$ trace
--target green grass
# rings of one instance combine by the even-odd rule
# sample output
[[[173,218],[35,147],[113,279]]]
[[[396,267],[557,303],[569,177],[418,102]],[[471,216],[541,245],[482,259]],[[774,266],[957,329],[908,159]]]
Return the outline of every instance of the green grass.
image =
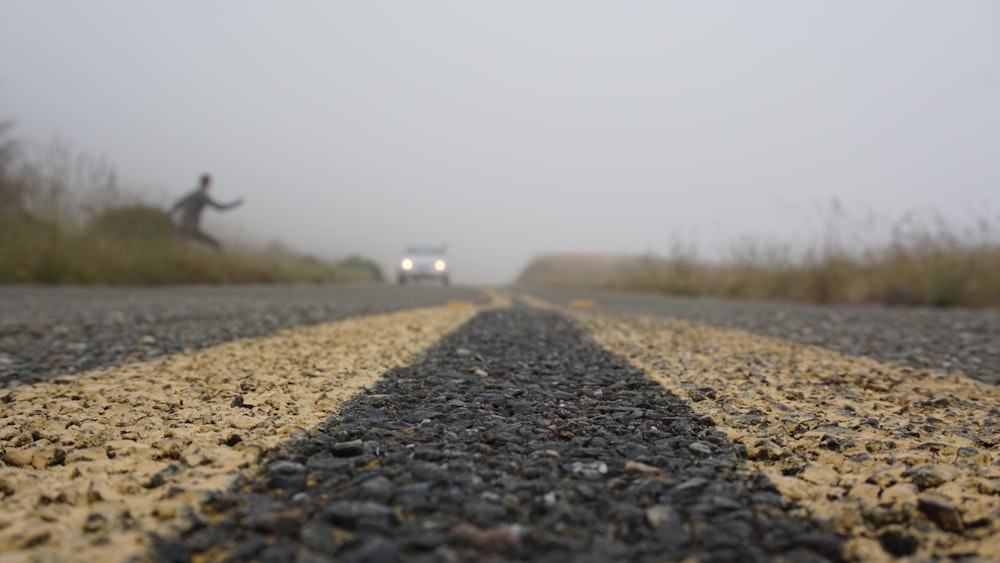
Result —
[[[277,248],[256,251],[238,250],[220,254],[181,235],[165,211],[118,187],[113,171],[105,162],[79,157],[62,148],[49,155],[53,161],[42,164],[28,161],[19,154],[16,143],[0,141],[0,225],[4,226],[0,243],[0,283],[37,284],[89,284],[128,285],[262,283],[335,283],[382,280],[382,274],[376,263],[356,255],[332,264],[312,257]]]

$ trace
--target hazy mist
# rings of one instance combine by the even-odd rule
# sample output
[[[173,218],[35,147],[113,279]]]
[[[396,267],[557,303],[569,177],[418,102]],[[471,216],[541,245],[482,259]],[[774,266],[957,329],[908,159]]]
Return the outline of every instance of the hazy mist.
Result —
[[[225,214],[207,213],[205,230],[272,241],[330,258],[360,252],[392,269],[399,251],[410,242],[448,242],[458,283],[502,283],[513,279],[532,255],[542,252],[635,253],[664,250],[677,232],[711,250],[741,237],[807,237],[816,233],[817,205],[837,197],[847,208],[893,220],[905,211],[934,212],[954,221],[997,215],[1000,202],[1000,3],[992,2],[510,2],[319,2],[181,1],[168,2],[0,0],[0,120],[15,120],[14,136],[39,150],[57,138],[114,162],[123,184],[149,191],[150,198],[165,205],[192,188],[203,171],[216,178],[211,194],[221,201],[246,197],[246,206]]]

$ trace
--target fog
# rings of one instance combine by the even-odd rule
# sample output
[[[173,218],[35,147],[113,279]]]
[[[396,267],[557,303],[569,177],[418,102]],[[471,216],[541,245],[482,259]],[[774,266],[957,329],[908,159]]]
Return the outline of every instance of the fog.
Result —
[[[113,161],[121,181],[165,205],[194,187],[203,171],[214,175],[213,196],[223,202],[243,196],[247,204],[226,214],[206,213],[205,230],[267,242],[276,239],[295,249],[331,258],[359,252],[392,269],[401,248],[413,242],[448,243],[457,283],[503,283],[512,280],[531,257],[541,252],[662,253],[678,233],[710,250],[744,237],[813,237],[822,205],[836,198],[847,210],[893,220],[906,211],[937,213],[949,220],[998,216],[1000,186],[1000,4],[993,2],[526,2],[296,2],[204,1],[144,2],[4,0],[0,5],[0,120],[14,120],[14,136],[39,150],[57,139]]]

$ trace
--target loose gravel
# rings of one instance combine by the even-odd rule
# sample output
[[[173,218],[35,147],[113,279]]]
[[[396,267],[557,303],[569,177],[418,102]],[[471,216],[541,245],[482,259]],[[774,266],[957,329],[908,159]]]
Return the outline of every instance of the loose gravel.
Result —
[[[510,308],[495,291],[491,308],[442,340],[438,339],[480,311],[468,304],[363,317],[287,331],[280,328],[459,299],[483,302],[479,293],[384,287],[348,289],[294,288],[119,290],[0,288],[0,415],[0,561],[154,561],[614,561],[625,560],[786,561],[999,560],[1000,552],[1000,396],[997,386],[1000,315],[987,312],[824,307],[679,299],[597,293],[536,293],[573,306],[567,309],[525,297],[535,308]]]
[[[796,503],[778,493],[776,485],[745,464],[740,449],[703,417],[624,360],[591,344],[563,315],[519,308],[483,313],[430,349],[423,361],[391,371],[367,392],[354,398],[307,437],[291,441],[265,460],[263,474],[228,494],[216,495],[203,506],[206,517],[176,540],[162,538],[152,558],[158,561],[390,561],[433,562],[481,560],[580,561],[654,561],[686,559],[721,561],[825,561],[842,559],[842,537],[797,514]]]
[[[802,514],[849,538],[844,552],[851,561],[889,560],[895,558],[1000,561],[1000,388],[956,375],[847,356],[822,348],[674,319],[577,311],[573,315],[592,338],[643,368],[669,391],[688,399],[696,415],[709,417],[746,454],[748,467],[760,472],[788,499],[797,500]]]
[[[284,329],[409,308],[440,305],[452,300],[483,301],[482,293],[473,289],[422,287],[401,288],[387,285],[347,286],[279,286],[120,288],[64,287],[0,287],[0,387],[31,383],[51,377],[155,358],[175,353],[194,351],[237,339],[265,336]]]
[[[735,301],[710,298],[690,298],[608,292],[523,289],[533,295],[549,301],[566,305],[573,299],[595,300],[600,310],[674,317],[828,348],[848,355],[869,357],[915,367],[963,374],[986,383],[1000,384],[1000,311],[868,306],[821,306],[774,302]]]
[[[207,493],[227,490],[242,470],[252,472],[263,452],[325,420],[338,405],[394,367],[414,362],[419,352],[476,314],[477,309],[467,306],[423,308],[280,331],[268,337],[230,342],[195,352],[78,374],[0,390],[0,562],[29,562],[122,561],[144,549],[150,531],[169,538],[199,519],[197,508]]]

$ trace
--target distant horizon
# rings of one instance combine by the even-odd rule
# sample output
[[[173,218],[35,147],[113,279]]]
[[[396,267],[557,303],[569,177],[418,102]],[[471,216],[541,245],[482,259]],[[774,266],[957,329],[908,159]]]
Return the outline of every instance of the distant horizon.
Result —
[[[790,257],[797,257],[813,249],[833,232],[837,233],[846,250],[860,253],[887,245],[893,230],[908,219],[912,226],[926,233],[938,227],[970,239],[977,235],[972,233],[984,224],[994,227],[992,233],[985,233],[994,242],[1000,241],[1000,213],[990,209],[968,210],[968,217],[949,220],[935,209],[899,210],[893,218],[870,210],[855,212],[845,207],[836,196],[826,201],[815,201],[808,212],[815,215],[813,222],[796,215],[795,221],[812,224],[813,230],[807,237],[752,234],[744,234],[708,247],[689,233],[665,233],[663,243],[659,248],[649,245],[641,249],[625,249],[620,251],[573,248],[554,250],[539,249],[525,256],[520,266],[516,266],[509,279],[471,281],[469,285],[502,286],[516,282],[525,269],[536,259],[553,257],[590,258],[600,259],[669,258],[675,253],[687,253],[708,264],[724,264],[740,245],[749,245],[761,250],[779,250],[787,252]],[[391,280],[405,248],[414,244],[447,244],[447,241],[421,240],[403,242],[392,256],[377,256],[349,248],[339,253],[326,253],[321,250],[302,248],[274,233],[261,235],[247,229],[237,215],[230,217],[209,211],[204,216],[205,223],[223,239],[236,246],[263,250],[273,245],[277,245],[292,253],[312,256],[330,263],[357,255],[372,260],[382,268],[387,280]],[[113,158],[107,155],[94,155],[76,147],[70,140],[55,138],[46,144],[19,138],[16,120],[0,120],[11,125],[4,140],[19,143],[28,162],[45,167],[45,155],[54,151],[68,151],[73,162],[95,162],[107,167],[117,176]],[[119,185],[125,200],[139,198],[143,203],[168,209],[175,200],[197,186],[193,180],[189,187],[176,194],[160,188]],[[226,198],[219,197],[213,187],[211,196],[225,203]],[[462,282],[461,263],[457,263],[458,281]]]
[[[458,283],[506,283],[537,254],[565,252],[620,254],[668,253],[678,237],[713,255],[745,241],[812,241],[823,235],[835,199],[845,214],[845,237],[881,239],[907,213],[937,217],[959,229],[982,218],[994,223],[1000,215],[1000,68],[1000,4],[984,0],[945,4],[924,0],[816,5],[784,0],[719,4],[643,1],[621,5],[586,0],[533,3],[473,4],[450,0],[428,3],[207,3],[184,0],[163,4],[97,0],[84,3],[9,2],[0,21],[0,119],[16,122],[12,135],[42,153],[56,138],[85,153],[104,156],[118,170],[120,182],[166,205],[195,186],[200,173],[213,174],[213,196],[223,202],[244,196],[246,205],[229,213],[205,213],[206,231],[281,241],[292,249],[325,258],[361,254],[389,269],[410,242],[447,241]]]

